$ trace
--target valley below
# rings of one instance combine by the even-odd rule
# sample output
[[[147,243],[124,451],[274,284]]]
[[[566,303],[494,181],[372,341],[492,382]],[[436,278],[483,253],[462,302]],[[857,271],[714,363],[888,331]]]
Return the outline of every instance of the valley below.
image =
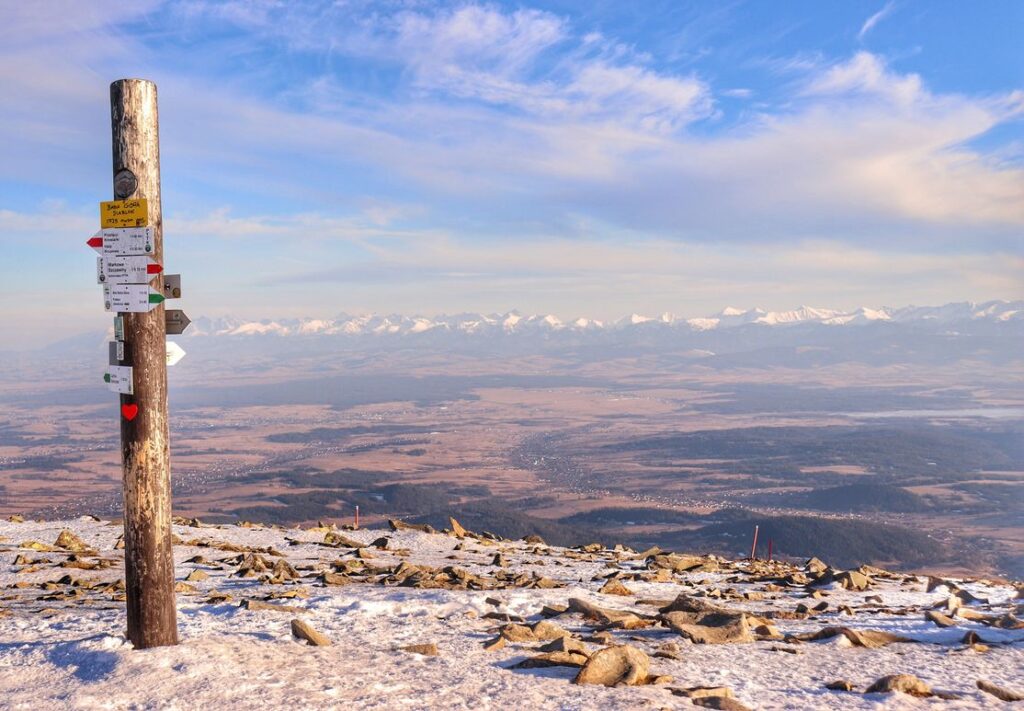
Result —
[[[1024,578],[1024,390],[1015,363],[977,368],[964,359],[921,367],[844,361],[815,365],[778,363],[757,368],[658,351],[591,354],[568,350],[524,353],[453,353],[427,349],[347,350],[325,354],[243,357],[217,349],[211,338],[185,341],[191,357],[170,371],[174,514],[214,522],[256,521],[273,524],[353,523],[357,506],[364,526],[395,518],[442,527],[452,514],[470,528],[513,538],[535,533],[560,546],[605,541],[738,557],[749,555],[756,525],[759,557],[801,558],[817,554],[841,566],[871,565]],[[78,363],[60,369],[68,380],[42,388],[6,377],[0,404],[0,514],[62,519],[87,513],[116,518],[121,506],[116,400],[80,377],[87,369]],[[24,364],[53,373],[52,362]]]

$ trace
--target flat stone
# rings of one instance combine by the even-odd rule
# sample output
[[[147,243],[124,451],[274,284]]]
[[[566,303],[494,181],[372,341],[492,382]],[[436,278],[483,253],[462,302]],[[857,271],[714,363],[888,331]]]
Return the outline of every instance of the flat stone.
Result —
[[[359,542],[347,537],[340,533],[335,531],[328,531],[325,535],[323,543],[328,546],[335,547],[344,547],[358,549],[364,545]]]
[[[914,640],[884,631],[859,629],[855,630],[850,628],[839,626],[830,626],[822,629],[817,632],[799,635],[795,635],[794,638],[803,641],[815,641],[832,638],[841,635],[845,636],[854,646],[868,648],[878,648],[893,643],[904,643],[913,642]]]
[[[857,571],[843,571],[835,576],[835,581],[841,584],[844,589],[849,589],[861,591],[867,589],[872,583],[871,579],[867,576]]]
[[[485,651],[498,651],[506,646],[506,638],[502,635],[498,635],[496,638],[486,641],[483,646]]]
[[[500,631],[500,635],[508,641],[515,643],[536,642],[537,638],[531,628],[520,624],[511,623],[503,626]]]
[[[695,686],[697,687],[679,688],[674,688],[670,691],[675,695],[693,699],[700,698],[705,698],[715,696],[730,698],[735,697],[732,691],[729,687],[719,686]]]
[[[435,643],[426,643],[422,644],[416,644],[400,647],[401,651],[418,654],[425,656],[438,656],[439,654],[437,647]]]
[[[557,624],[548,620],[542,620],[533,624],[530,629],[535,639],[542,641],[554,640],[564,637],[569,636],[568,632]]]
[[[545,617],[555,617],[566,613],[570,609],[566,606],[560,605],[544,605],[539,613]]]
[[[585,655],[571,652],[549,652],[532,657],[513,665],[509,668],[517,669],[524,668],[540,668],[556,666],[565,666],[578,668],[582,667],[587,663],[588,659]]]
[[[90,551],[90,547],[83,541],[69,530],[64,528],[59,534],[54,544],[57,547],[74,552],[85,552]]]
[[[733,613],[723,612],[701,613],[670,612],[661,617],[672,630],[695,643],[702,644],[747,643],[756,641],[749,622],[749,616],[743,613]]]
[[[449,523],[451,527],[452,531],[456,537],[460,538],[464,538],[467,534],[467,532],[459,523],[454,517],[449,517]]]
[[[626,587],[620,580],[613,578],[598,590],[599,593],[603,594],[623,596],[632,596],[633,592]]]
[[[909,674],[896,674],[882,677],[866,689],[864,693],[881,693],[900,692],[919,697],[928,697],[933,695],[929,686],[917,677]]]
[[[332,644],[329,638],[317,631],[307,623],[298,618],[291,619],[291,631],[293,636],[301,640],[305,641],[312,646],[329,646]]]
[[[955,626],[957,623],[954,619],[934,610],[929,610],[925,612],[925,619],[934,623],[940,627],[946,628],[947,627]]]
[[[1024,700],[1024,694],[1002,687],[985,680],[978,680],[976,683],[977,688],[984,692],[996,697],[1005,702],[1014,702]]]
[[[589,656],[589,653],[584,643],[580,640],[567,636],[562,636],[547,643],[539,648],[541,652],[570,652]]]
[[[256,600],[246,599],[241,602],[239,606],[243,609],[254,611],[288,612],[292,613],[302,612],[306,611],[302,607],[279,604],[274,604]]]
[[[607,686],[629,686],[643,683],[648,675],[650,662],[646,653],[630,645],[617,645],[600,650],[592,655],[574,679],[574,684],[595,684]]]
[[[696,706],[724,711],[751,711],[751,709],[737,700],[733,698],[721,696],[710,696],[699,698],[691,699],[691,703]]]

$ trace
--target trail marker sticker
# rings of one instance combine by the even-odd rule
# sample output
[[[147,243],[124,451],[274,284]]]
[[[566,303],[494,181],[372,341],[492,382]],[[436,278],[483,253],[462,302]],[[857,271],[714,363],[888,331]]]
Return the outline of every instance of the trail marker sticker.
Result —
[[[178,363],[186,355],[186,351],[179,345],[175,342],[171,341],[166,341],[166,366],[172,366]]]
[[[148,206],[146,198],[137,198],[137,199],[100,202],[101,228],[118,228],[143,227],[148,224]]]
[[[121,406],[121,412],[126,420],[131,421],[137,416],[139,409],[137,404],[131,403],[133,404],[125,404]]]
[[[181,274],[164,274],[163,279],[163,292],[166,299],[181,298]]]
[[[104,305],[107,311],[138,313],[144,313],[150,311],[165,300],[163,295],[146,284],[103,284]]]
[[[134,256],[103,256],[97,258],[97,283],[132,284],[146,284],[156,275],[162,272],[162,266],[147,256],[138,255]]]
[[[104,256],[114,257],[118,256],[145,255],[152,253],[153,249],[153,238],[152,229],[147,227],[139,228],[114,228],[102,229],[93,235],[86,244]]]
[[[108,366],[103,380],[108,384],[108,390],[122,394],[133,395],[133,370],[131,366],[119,366],[114,365]]]
[[[112,366],[116,366],[125,359],[125,344],[121,341],[108,342],[109,350],[108,364]]]

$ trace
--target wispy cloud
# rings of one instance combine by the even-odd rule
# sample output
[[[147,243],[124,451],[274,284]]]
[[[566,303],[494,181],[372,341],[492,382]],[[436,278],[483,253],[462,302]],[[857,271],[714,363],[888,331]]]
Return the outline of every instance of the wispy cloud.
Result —
[[[895,3],[890,0],[877,12],[867,18],[861,27],[857,35],[857,39],[862,41],[866,35],[893,11],[895,7]]]

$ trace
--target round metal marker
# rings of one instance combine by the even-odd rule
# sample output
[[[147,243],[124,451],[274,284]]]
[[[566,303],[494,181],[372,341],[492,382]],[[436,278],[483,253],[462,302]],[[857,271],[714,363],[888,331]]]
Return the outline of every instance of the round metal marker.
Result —
[[[114,178],[114,191],[117,198],[123,199],[128,197],[136,191],[138,186],[138,181],[134,173],[126,167],[117,172]]]

